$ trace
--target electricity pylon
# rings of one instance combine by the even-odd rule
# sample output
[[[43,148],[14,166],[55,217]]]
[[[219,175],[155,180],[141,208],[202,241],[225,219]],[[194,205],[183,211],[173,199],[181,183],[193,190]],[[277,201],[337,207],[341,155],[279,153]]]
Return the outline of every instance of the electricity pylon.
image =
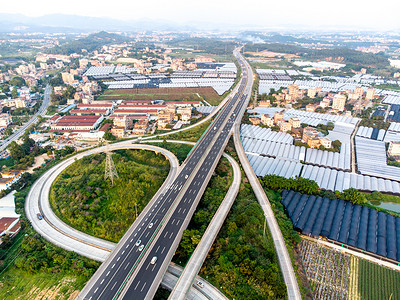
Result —
[[[109,145],[107,144],[105,153],[106,153],[105,172],[104,180],[107,180],[105,179],[110,178],[112,185],[114,185],[114,178],[119,178],[115,165],[112,159],[111,152],[109,149]]]

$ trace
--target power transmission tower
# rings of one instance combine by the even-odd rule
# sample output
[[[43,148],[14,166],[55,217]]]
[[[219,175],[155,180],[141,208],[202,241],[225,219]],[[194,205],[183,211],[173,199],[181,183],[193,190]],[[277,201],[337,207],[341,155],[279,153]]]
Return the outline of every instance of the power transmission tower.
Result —
[[[109,149],[109,145],[107,143],[106,150],[106,156],[105,169],[105,173],[104,180],[107,180],[105,179],[110,178],[113,186],[114,184],[114,178],[119,178],[115,165],[112,159],[111,152]]]

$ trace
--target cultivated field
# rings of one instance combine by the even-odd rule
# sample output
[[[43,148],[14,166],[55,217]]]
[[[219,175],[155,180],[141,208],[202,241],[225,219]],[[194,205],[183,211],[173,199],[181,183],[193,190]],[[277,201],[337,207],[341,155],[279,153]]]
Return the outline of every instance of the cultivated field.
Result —
[[[305,272],[312,288],[315,299],[348,299],[352,300],[375,299],[400,299],[400,272],[395,271],[348,254],[341,253],[329,248],[324,247],[319,244],[304,239],[299,246]]]
[[[105,93],[98,98],[100,100],[120,100],[118,99],[127,100],[163,100],[167,101],[192,100],[201,100],[203,99],[212,105],[218,105],[222,98],[222,97],[217,94],[213,88],[209,87],[201,87],[199,88],[156,88],[134,89],[114,89],[106,90]]]

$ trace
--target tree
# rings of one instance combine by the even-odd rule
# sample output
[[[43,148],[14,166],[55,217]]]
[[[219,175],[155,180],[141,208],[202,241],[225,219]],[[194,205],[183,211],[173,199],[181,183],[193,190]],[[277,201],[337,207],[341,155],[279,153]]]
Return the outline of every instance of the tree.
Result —
[[[52,86],[58,86],[63,84],[62,76],[61,73],[58,73],[57,76],[54,77],[49,80],[49,84]]]
[[[13,99],[18,98],[18,92],[16,87],[13,87],[11,94]]]
[[[10,92],[10,87],[7,85],[6,85],[2,87],[2,91],[3,93],[7,93]]]
[[[18,161],[25,156],[25,154],[21,146],[19,145],[14,141],[12,141],[7,147],[7,148],[9,152],[11,157],[16,161]]]
[[[112,134],[110,130],[108,129],[105,133],[103,137],[104,137],[104,139],[111,141],[117,140],[116,139],[116,137]]]
[[[334,140],[332,143],[332,147],[337,149],[340,150],[341,146],[342,143],[338,140]]]
[[[17,87],[21,87],[26,85],[26,83],[24,79],[20,77],[16,76],[12,78],[9,83],[10,83],[10,85]]]
[[[343,191],[340,195],[340,197],[344,200],[352,202],[354,204],[362,204],[366,202],[366,199],[364,195],[353,188],[351,188]]]

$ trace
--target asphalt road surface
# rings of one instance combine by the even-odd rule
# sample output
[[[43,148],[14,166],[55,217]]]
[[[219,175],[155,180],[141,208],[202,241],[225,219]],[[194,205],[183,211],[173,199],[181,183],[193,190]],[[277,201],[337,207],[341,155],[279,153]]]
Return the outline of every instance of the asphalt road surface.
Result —
[[[242,76],[238,91],[225,106],[193,149],[185,161],[178,175],[173,183],[154,203],[140,221],[133,224],[130,231],[122,238],[113,252],[97,271],[79,295],[77,299],[151,299],[156,291],[170,261],[181,238],[183,231],[187,226],[229,139],[234,124],[237,119],[241,119],[241,111],[251,87],[247,85],[247,71],[240,54],[236,51],[239,62],[242,66]],[[157,256],[157,260],[153,265],[150,261]]]
[[[39,109],[32,118],[21,127],[0,144],[0,152],[4,151],[9,144],[13,141],[17,141],[23,134],[28,127],[36,122],[37,122],[37,118],[39,115],[44,116],[50,103],[50,98],[51,88],[48,84],[45,89],[44,97],[42,103],[41,107]]]

